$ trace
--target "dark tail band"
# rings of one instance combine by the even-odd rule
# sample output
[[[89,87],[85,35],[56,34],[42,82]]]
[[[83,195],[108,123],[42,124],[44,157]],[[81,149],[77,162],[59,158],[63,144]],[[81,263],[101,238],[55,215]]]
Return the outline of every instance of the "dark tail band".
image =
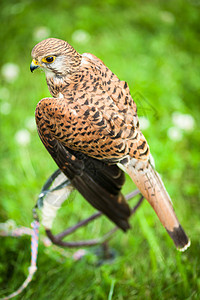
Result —
[[[173,231],[170,231],[166,229],[168,233],[173,240],[178,250],[183,252],[184,251],[190,246],[190,241],[184,231],[180,224],[179,227],[174,227]]]

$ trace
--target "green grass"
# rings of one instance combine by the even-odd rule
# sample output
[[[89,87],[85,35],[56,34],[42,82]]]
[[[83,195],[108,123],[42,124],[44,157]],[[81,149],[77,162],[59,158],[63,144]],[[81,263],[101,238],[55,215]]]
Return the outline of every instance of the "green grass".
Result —
[[[192,243],[190,249],[184,253],[178,253],[147,202],[143,204],[131,221],[132,228],[126,235],[119,231],[111,241],[109,246],[116,251],[116,258],[112,263],[98,264],[99,259],[95,254],[96,249],[92,249],[82,260],[75,262],[70,258],[73,251],[67,250],[69,257],[65,257],[52,247],[46,248],[41,242],[39,246],[38,269],[33,281],[17,299],[78,299],[82,300],[97,299],[199,299],[200,295],[200,247],[199,236],[200,232],[199,179],[200,160],[199,149],[200,142],[199,121],[200,102],[199,75],[200,64],[199,19],[199,2],[191,0],[163,1],[130,1],[126,0],[74,1],[26,1],[2,0],[0,5],[1,25],[0,39],[1,43],[0,69],[7,62],[16,63],[20,69],[19,76],[12,82],[7,82],[3,76],[0,80],[1,132],[1,182],[0,223],[12,218],[18,225],[29,226],[32,220],[32,210],[43,183],[56,168],[55,164],[47,153],[39,139],[36,130],[31,130],[27,123],[33,115],[38,100],[49,95],[43,72],[30,73],[31,49],[37,42],[34,33],[38,27],[47,27],[50,31],[50,36],[68,40],[80,53],[90,52],[101,58],[111,70],[117,74],[120,79],[127,81],[137,103],[139,116],[147,116],[151,126],[143,132],[149,143],[159,171],[172,198],[176,212]],[[26,237],[19,238],[3,237],[1,241],[0,254],[1,258],[0,271],[1,297],[12,292],[20,286],[27,274],[30,258],[30,239]],[[76,193],[74,200],[64,205],[54,226],[56,233],[95,211]],[[191,114],[195,121],[193,131],[182,131],[182,139],[173,142],[166,133],[173,126],[172,113]],[[102,235],[112,224],[104,217],[74,235],[73,239],[94,238]],[[25,147],[16,143],[15,135],[20,129],[27,129],[30,134],[30,142]],[[90,35],[88,41],[78,42],[73,37],[73,33],[80,28]],[[128,177],[124,189],[125,193],[135,188]],[[41,227],[41,235],[45,233]]]

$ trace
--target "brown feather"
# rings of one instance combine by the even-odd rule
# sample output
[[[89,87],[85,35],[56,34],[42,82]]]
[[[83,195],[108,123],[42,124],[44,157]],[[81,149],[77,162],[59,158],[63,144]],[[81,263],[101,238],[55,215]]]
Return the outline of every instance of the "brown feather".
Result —
[[[68,43],[57,39],[47,39],[36,45],[32,51],[32,55],[37,64],[45,69],[48,88],[54,98],[46,98],[41,100],[36,109],[36,119],[40,136],[45,146],[63,172],[73,180],[75,186],[87,199],[92,205],[101,210],[118,225],[125,230],[129,226],[127,222],[129,211],[119,190],[117,194],[111,192],[110,183],[117,185],[116,180],[110,173],[111,165],[118,163],[128,173],[152,206],[178,248],[185,249],[189,244],[188,239],[178,221],[171,204],[170,199],[159,176],[148,162],[150,153],[146,139],[140,131],[136,105],[131,96],[127,83],[118,79],[118,77],[109,70],[102,61],[93,55],[88,53],[81,55]],[[88,172],[85,162],[94,160],[104,162],[109,175],[101,171],[95,178]],[[43,64],[42,59],[47,55],[53,55],[56,60],[51,64]],[[104,175],[109,177],[109,183],[108,187],[103,179]],[[78,159],[79,153],[85,154],[86,160]],[[96,198],[95,191],[102,192],[102,196]],[[94,168],[98,168],[98,163],[94,163]],[[118,202],[122,200],[122,207]]]
[[[124,197],[121,193],[121,189],[125,181],[124,172],[115,165],[111,165],[87,156],[81,153],[68,149],[61,144],[57,139],[53,138],[51,132],[46,127],[44,121],[41,117],[40,105],[36,107],[36,121],[39,135],[44,145],[62,171],[70,180],[72,184],[85,198],[91,205],[102,212],[121,229],[125,231],[130,228],[128,220],[130,216],[130,209]]]
[[[159,175],[152,166],[149,161],[147,162],[139,162],[135,159],[131,159],[129,163],[123,166],[145,198],[146,198],[156,213],[161,222],[166,229],[168,233],[173,240],[177,248],[181,251],[186,249],[191,244],[187,237],[178,220],[173,208],[171,200],[167,192]]]

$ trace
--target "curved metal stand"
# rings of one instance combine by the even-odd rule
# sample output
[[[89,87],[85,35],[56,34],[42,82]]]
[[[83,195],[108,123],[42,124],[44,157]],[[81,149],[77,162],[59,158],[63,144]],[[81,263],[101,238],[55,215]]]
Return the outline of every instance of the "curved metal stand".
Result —
[[[112,238],[113,234],[120,229],[116,226],[104,235],[101,237],[97,239],[86,240],[82,241],[74,241],[70,242],[64,241],[62,240],[67,236],[71,234],[81,227],[85,226],[92,221],[102,216],[102,212],[98,212],[83,220],[71,227],[56,235],[53,235],[52,231],[48,229],[47,228],[46,233],[48,237],[52,242],[53,243],[59,246],[71,248],[78,247],[87,247],[102,244],[106,254],[107,242]],[[131,199],[140,193],[140,191],[139,190],[135,190],[125,196],[126,200],[130,200]],[[135,206],[133,207],[131,211],[131,215],[133,215],[139,207],[141,204],[143,200],[143,196],[141,196],[139,200]]]

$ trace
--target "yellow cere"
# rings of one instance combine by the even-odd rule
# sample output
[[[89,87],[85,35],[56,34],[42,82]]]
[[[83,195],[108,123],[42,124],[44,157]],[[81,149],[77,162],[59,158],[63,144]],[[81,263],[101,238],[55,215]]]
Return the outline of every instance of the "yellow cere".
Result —
[[[32,62],[33,65],[39,65],[39,64],[37,60],[33,59]]]

